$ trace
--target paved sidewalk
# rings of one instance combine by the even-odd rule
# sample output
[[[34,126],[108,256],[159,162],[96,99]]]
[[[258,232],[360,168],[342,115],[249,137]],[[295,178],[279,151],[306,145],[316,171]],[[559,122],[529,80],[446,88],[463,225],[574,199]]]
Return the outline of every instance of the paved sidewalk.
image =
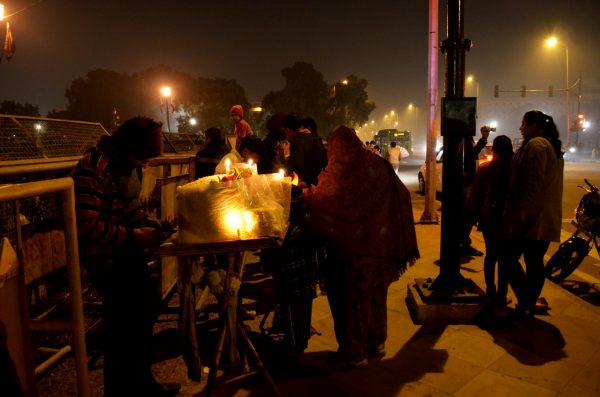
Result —
[[[371,361],[366,368],[350,369],[327,359],[326,352],[337,348],[332,321],[326,297],[321,295],[314,301],[312,325],[323,334],[311,337],[309,348],[296,360],[275,363],[271,362],[270,370],[283,397],[306,396],[310,397],[363,396],[391,397],[400,396],[537,396],[600,396],[600,309],[547,281],[542,294],[549,302],[551,309],[547,315],[528,320],[506,322],[489,327],[475,324],[453,325],[415,325],[411,319],[405,300],[409,283],[415,278],[436,277],[440,271],[435,263],[439,259],[440,225],[417,225],[417,234],[422,258],[391,286],[388,301],[388,324],[389,334],[386,346],[387,355],[382,361]],[[159,380],[182,382],[182,389],[179,396],[201,396],[207,379],[205,375],[199,384],[188,380],[181,356],[156,363],[154,370]],[[257,376],[245,382],[227,386],[218,384],[213,395],[224,396],[272,396],[271,391],[261,377]],[[483,287],[483,258],[475,258],[462,266],[461,273]],[[483,243],[478,232],[472,232],[475,247],[483,250]],[[101,384],[101,370],[91,371],[92,382]],[[43,381],[45,387],[52,387],[52,377],[60,376],[56,371]],[[418,202],[415,206],[415,217],[419,218],[421,214]],[[99,395],[101,389],[95,388],[94,395]],[[66,394],[40,393],[45,396]]]
[[[439,256],[440,225],[417,225],[417,234],[422,257],[400,280],[391,286],[388,301],[388,322],[389,334],[386,346],[387,355],[382,361],[371,361],[367,367],[359,369],[346,368],[327,359],[326,352],[337,348],[326,296],[320,296],[314,301],[313,326],[323,334],[312,336],[308,350],[294,363],[289,363],[285,370],[274,371],[275,382],[283,396],[374,396],[383,397],[406,396],[569,396],[600,396],[600,308],[591,305],[550,282],[546,283],[542,294],[549,302],[551,309],[548,314],[529,320],[507,322],[490,327],[472,324],[458,325],[414,325],[406,305],[407,286],[416,277],[436,277],[440,271],[435,263]],[[250,386],[220,391],[229,396],[271,396],[270,390],[258,379]],[[475,258],[462,266],[461,273],[483,287],[483,258]],[[204,388],[202,384],[182,390],[181,395],[194,395]],[[483,251],[483,243],[477,232],[473,232],[474,245]],[[415,207],[415,218],[421,214]]]

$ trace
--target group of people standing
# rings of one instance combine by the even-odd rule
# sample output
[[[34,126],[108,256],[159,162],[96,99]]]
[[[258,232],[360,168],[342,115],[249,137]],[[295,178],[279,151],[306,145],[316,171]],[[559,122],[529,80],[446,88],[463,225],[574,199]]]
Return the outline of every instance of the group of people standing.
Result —
[[[298,276],[298,264],[310,267],[310,246],[324,248],[320,272],[324,279],[339,349],[330,355],[352,366],[365,366],[370,358],[384,357],[387,334],[387,289],[419,255],[410,194],[390,163],[366,148],[351,128],[340,126],[328,135],[326,150],[312,119],[303,119],[293,114],[276,114],[266,123],[270,133],[260,141],[244,121],[242,106],[233,106],[230,113],[235,123],[236,147],[243,156],[254,159],[260,172],[277,172],[281,166],[297,174],[304,189],[293,188],[291,226],[283,246],[290,270]],[[152,326],[156,315],[154,301],[150,298],[155,292],[143,248],[159,244],[170,230],[170,225],[151,219],[142,211],[140,202],[141,170],[153,158],[162,155],[162,124],[144,117],[136,117],[125,122],[110,136],[104,137],[83,155],[74,174],[81,261],[91,279],[100,289],[104,301],[105,358],[104,365],[105,395],[171,396],[178,392],[179,384],[158,384],[151,373]],[[507,284],[511,285],[518,300],[517,313],[527,317],[532,315],[544,282],[543,258],[550,241],[558,241],[560,234],[563,162],[559,135],[552,117],[539,111],[524,114],[521,126],[523,144],[513,156],[509,137],[499,136],[493,142],[493,161],[481,166],[475,178],[471,196],[471,222],[478,222],[486,243],[485,276],[488,296],[506,301]],[[218,129],[206,130],[206,147],[198,152],[197,178],[214,173],[218,160],[230,151]],[[305,348],[310,332],[310,307],[317,281],[315,276],[302,278],[307,288],[296,288],[301,299],[289,302],[302,328],[299,352]],[[494,263],[499,258],[499,285],[494,282]],[[518,262],[522,254],[525,260],[525,271]],[[289,142],[289,154],[285,153],[283,141]]]
[[[520,128],[523,141],[519,149],[513,154],[512,143],[507,136],[502,135],[495,138],[492,146],[493,158],[490,162],[482,164],[477,171],[469,200],[469,220],[473,223],[477,222],[483,234],[486,247],[486,256],[484,260],[484,270],[487,296],[493,301],[504,306],[507,302],[508,284],[512,287],[518,302],[516,309],[517,316],[527,318],[533,316],[544,284],[545,276],[543,259],[551,241],[559,241],[562,217],[562,201],[564,161],[559,133],[552,117],[536,109],[524,114]],[[498,280],[495,284],[495,264],[498,260]],[[520,256],[524,256],[525,270],[519,262]],[[542,309],[545,304],[538,304]]]
[[[366,365],[368,357],[383,357],[387,328],[387,288],[419,255],[415,234],[410,194],[388,162],[366,149],[353,130],[347,127],[338,127],[327,137],[328,151],[317,133],[315,120],[291,114],[275,114],[267,123],[269,133],[264,140],[257,139],[244,119],[242,106],[233,106],[230,112],[235,125],[236,146],[243,157],[255,159],[259,172],[276,172],[282,167],[299,176],[300,186],[293,189],[289,231],[283,246],[285,263],[274,274],[283,269],[293,276],[286,279],[295,283],[296,290],[282,289],[300,329],[296,352],[303,351],[310,336],[310,314],[318,277],[315,272],[302,272],[311,265],[313,255],[305,253],[317,248],[321,258],[319,273],[324,276],[339,348],[332,357],[354,366]],[[175,383],[158,383],[152,373],[152,328],[158,312],[159,297],[143,249],[160,244],[173,231],[170,224],[149,218],[144,212],[140,200],[142,171],[152,159],[163,155],[162,124],[146,117],[135,117],[126,121],[109,136],[104,137],[84,154],[73,175],[75,185],[77,221],[82,264],[90,281],[97,286],[103,299],[103,322],[105,337],[104,379],[106,396],[174,396],[181,386]],[[214,173],[218,160],[231,151],[217,128],[206,129],[206,146],[198,152],[197,178]]]

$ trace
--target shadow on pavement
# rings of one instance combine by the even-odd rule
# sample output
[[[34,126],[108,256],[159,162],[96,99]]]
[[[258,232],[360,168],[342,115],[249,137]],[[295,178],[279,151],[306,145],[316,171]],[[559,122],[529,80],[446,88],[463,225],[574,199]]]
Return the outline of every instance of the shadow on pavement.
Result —
[[[511,316],[495,319],[488,309],[478,320],[477,325],[492,335],[495,343],[523,364],[533,366],[543,365],[548,362],[560,360],[567,357],[564,347],[566,343],[559,329],[555,326],[537,317],[524,320],[517,320]]]
[[[600,306],[600,285],[583,281],[577,281],[568,279],[559,284],[563,287],[563,288],[575,295],[591,304],[596,306]]]
[[[361,368],[351,368],[342,363],[327,358],[327,351],[305,353],[296,359],[287,359],[280,357],[279,362],[274,362],[270,356],[273,351],[268,353],[261,349],[261,354],[282,395],[287,397],[304,396],[354,396],[358,397],[367,396],[396,397],[406,384],[417,381],[428,373],[442,373],[449,356],[446,350],[432,349],[446,329],[446,325],[424,325],[415,333],[393,357],[386,356],[383,360],[371,360],[368,366]],[[255,377],[251,388],[253,397],[273,395],[260,377]]]

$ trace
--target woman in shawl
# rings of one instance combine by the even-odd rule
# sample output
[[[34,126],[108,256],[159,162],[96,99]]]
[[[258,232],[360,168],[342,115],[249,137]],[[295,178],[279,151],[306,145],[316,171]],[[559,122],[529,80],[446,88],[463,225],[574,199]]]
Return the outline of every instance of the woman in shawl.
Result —
[[[319,177],[319,182],[312,196],[311,209],[311,227],[316,236],[322,239],[327,249],[328,259],[324,273],[328,298],[334,321],[334,327],[339,349],[333,355],[353,366],[363,366],[367,364],[367,357],[383,357],[385,353],[384,346],[387,336],[387,288],[406,267],[408,262],[414,262],[419,256],[416,239],[410,194],[387,161],[365,149],[354,130],[341,125],[328,136],[328,166]]]

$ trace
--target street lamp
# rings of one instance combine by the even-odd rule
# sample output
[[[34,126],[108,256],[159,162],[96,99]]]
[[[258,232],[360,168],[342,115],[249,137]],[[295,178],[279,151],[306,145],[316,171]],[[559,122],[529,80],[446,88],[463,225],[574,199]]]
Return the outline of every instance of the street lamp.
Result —
[[[413,111],[414,108],[415,119],[414,117],[414,127],[413,131],[415,131],[415,133],[418,126],[418,106],[414,105],[411,102],[408,106],[408,110]]]
[[[466,80],[468,82],[466,83],[471,83],[475,82],[476,84],[476,96],[478,102],[479,96],[479,81],[475,79],[473,75],[469,75]]]
[[[171,88],[167,86],[163,86],[161,89],[161,93],[163,98],[164,98],[164,102],[166,110],[167,130],[167,132],[170,132],[170,127],[169,106],[170,108],[169,99],[172,95],[172,91]],[[161,100],[161,104],[162,106],[162,102]]]
[[[397,112],[394,111],[396,110],[392,110],[391,109],[390,114],[392,117],[395,116],[395,120],[394,125],[397,126],[398,126],[399,122],[399,117]]]
[[[569,79],[569,57],[568,46],[563,43],[565,50],[565,78],[566,84],[565,88],[566,100],[566,125],[567,143],[567,147],[570,143],[570,102]],[[559,42],[556,37],[552,36],[545,41],[546,46],[549,48],[554,48]]]

